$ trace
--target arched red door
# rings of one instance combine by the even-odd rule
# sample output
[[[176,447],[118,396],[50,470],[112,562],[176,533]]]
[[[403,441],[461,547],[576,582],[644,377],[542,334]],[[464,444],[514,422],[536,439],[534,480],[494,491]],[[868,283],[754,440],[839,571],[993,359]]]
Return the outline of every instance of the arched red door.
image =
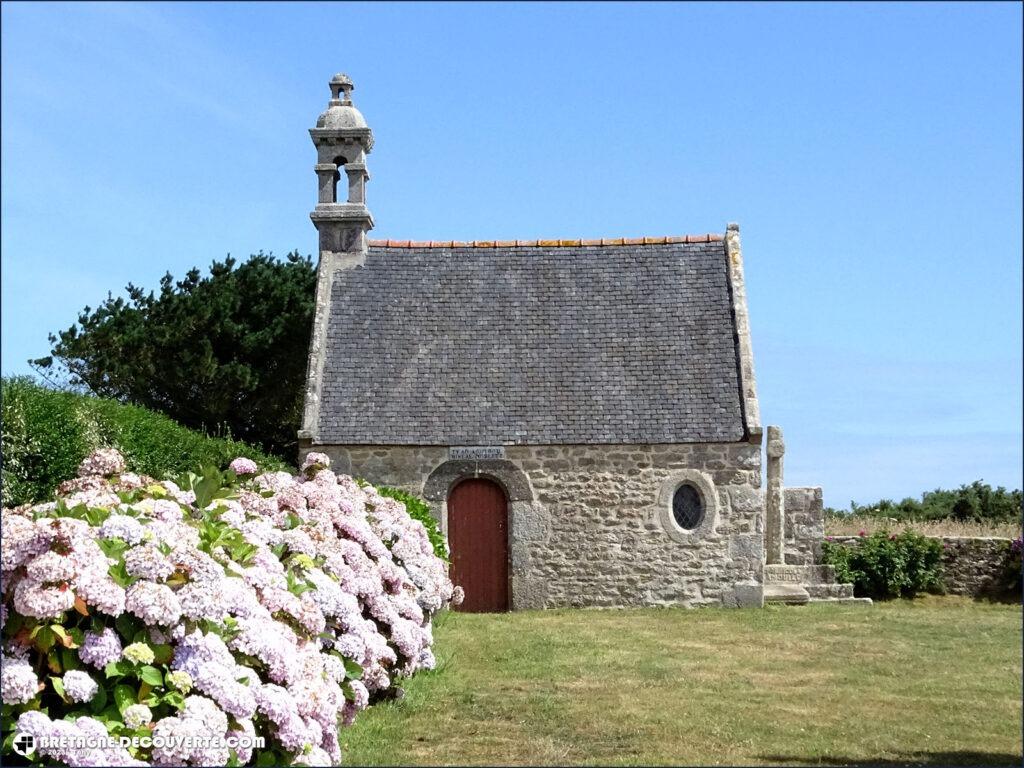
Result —
[[[451,550],[450,576],[453,583],[463,588],[466,597],[457,610],[471,612],[500,612],[508,610],[508,567],[507,502],[503,489],[493,481],[482,479],[468,479],[455,486],[450,493],[448,501],[448,537]]]

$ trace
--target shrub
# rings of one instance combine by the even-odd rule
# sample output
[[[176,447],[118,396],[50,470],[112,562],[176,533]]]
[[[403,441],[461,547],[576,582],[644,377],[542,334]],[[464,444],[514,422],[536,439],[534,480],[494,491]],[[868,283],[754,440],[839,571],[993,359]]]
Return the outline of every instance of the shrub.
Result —
[[[868,536],[862,536],[856,544],[849,545],[825,540],[823,547],[823,562],[835,566],[837,581],[854,584],[856,595],[882,599],[912,596],[919,592],[942,592],[941,563],[942,541],[925,537],[910,531],[894,534],[882,529]]]
[[[327,470],[327,456],[310,453],[299,478],[280,471],[258,475],[251,459],[237,459],[226,472],[215,470],[162,482],[124,471],[124,458],[111,449],[87,457],[80,477],[59,487],[56,501],[2,512],[2,648],[3,757],[10,757],[16,730],[38,737],[150,736],[150,746],[39,746],[37,758],[71,765],[224,764],[340,764],[339,726],[351,723],[359,710],[394,691],[402,678],[434,665],[430,618],[453,598],[453,589],[421,523],[412,519],[400,503]],[[267,738],[266,747],[255,757],[251,748],[173,743],[182,736],[226,739],[242,735]]]
[[[213,465],[223,469],[235,456],[243,455],[257,461],[266,469],[283,470],[286,464],[249,446],[230,439],[209,437],[181,426],[167,417],[139,407],[126,405],[114,401],[44,388],[26,377],[3,378],[0,394],[3,457],[2,502],[4,506],[48,500],[59,484],[75,477],[77,468],[90,452],[104,445],[117,447],[124,456],[129,470],[161,478],[184,472],[195,467]]]
[[[445,562],[449,562],[449,551],[446,539],[426,502],[413,494],[407,492],[400,489],[386,486],[381,486],[376,489],[380,494],[397,500],[403,503],[407,511],[412,518],[423,523],[426,529],[435,554]]]

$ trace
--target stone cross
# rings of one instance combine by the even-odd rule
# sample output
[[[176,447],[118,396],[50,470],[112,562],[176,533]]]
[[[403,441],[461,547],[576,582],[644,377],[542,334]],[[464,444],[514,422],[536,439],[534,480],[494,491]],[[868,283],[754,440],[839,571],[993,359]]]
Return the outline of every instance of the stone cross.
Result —
[[[781,428],[770,425],[767,429],[767,486],[765,532],[765,552],[767,564],[784,564],[784,523],[785,517],[783,475],[783,462],[785,447]]]

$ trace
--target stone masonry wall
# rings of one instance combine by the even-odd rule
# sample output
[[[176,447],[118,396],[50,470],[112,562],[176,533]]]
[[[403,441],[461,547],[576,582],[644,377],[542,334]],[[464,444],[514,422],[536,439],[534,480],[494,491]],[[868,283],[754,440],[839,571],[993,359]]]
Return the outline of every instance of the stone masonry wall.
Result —
[[[330,456],[336,469],[377,483],[398,486],[425,495],[445,529],[447,492],[457,479],[482,475],[499,480],[509,492],[512,605],[515,609],[564,606],[737,605],[736,585],[760,580],[763,557],[763,530],[760,446],[746,443],[657,445],[507,446],[505,461],[451,462],[445,447],[315,446]],[[671,524],[671,495],[684,478],[708,490],[713,497],[706,500],[708,522],[689,534]]]
[[[796,487],[784,489],[784,507],[785,511],[784,530],[784,556],[786,565],[813,565],[821,562],[821,543],[824,537],[824,518],[822,498],[822,489],[818,487]]]
[[[1012,556],[1010,539],[994,537],[935,537],[943,542],[942,566],[947,594],[976,597],[1005,595],[1008,587],[1006,573]],[[857,536],[829,536],[829,541],[855,546],[861,539]]]

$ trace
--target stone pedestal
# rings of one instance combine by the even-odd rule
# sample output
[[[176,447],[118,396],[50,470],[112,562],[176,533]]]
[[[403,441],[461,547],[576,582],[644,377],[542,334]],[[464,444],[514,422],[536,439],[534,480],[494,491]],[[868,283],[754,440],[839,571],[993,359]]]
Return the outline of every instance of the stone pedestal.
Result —
[[[826,565],[795,565],[765,564],[763,574],[765,603],[804,604],[811,602],[835,602],[865,604],[869,605],[873,602],[868,598],[854,598],[853,593],[853,585],[836,583],[834,566]]]

